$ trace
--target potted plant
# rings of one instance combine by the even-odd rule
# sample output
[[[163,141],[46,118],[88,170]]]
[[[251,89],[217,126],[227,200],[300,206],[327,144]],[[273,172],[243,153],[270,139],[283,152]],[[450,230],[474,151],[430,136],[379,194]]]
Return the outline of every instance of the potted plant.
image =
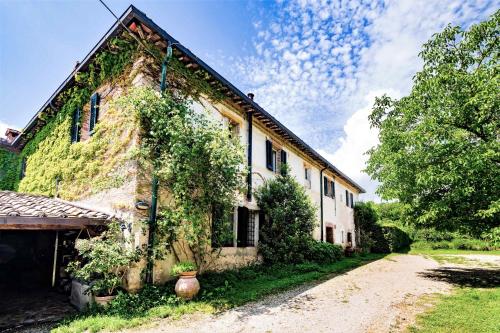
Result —
[[[138,253],[127,245],[120,229],[117,223],[113,222],[106,231],[99,236],[88,239],[83,239],[77,240],[75,247],[79,253],[80,259],[75,261],[70,264],[69,269],[75,278],[89,282],[88,292],[92,293],[95,302],[100,305],[105,306],[116,297],[117,289],[122,286],[123,278],[132,262],[138,259]]]
[[[197,268],[195,264],[191,262],[180,262],[172,267],[172,275],[180,276],[175,286],[175,289],[177,296],[185,300],[190,300],[197,295],[200,289],[200,284],[196,277],[197,272]]]

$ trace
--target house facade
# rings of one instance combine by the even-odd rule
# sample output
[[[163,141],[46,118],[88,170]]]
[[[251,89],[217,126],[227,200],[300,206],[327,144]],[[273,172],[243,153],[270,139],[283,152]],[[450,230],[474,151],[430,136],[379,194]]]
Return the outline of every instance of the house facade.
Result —
[[[135,119],[113,104],[119,97],[125,95],[131,87],[159,87],[162,68],[147,52],[134,53],[120,42],[123,38],[138,48],[147,43],[166,53],[171,51],[176,61],[225,97],[217,101],[202,96],[193,104],[193,108],[208,109],[218,119],[226,124],[235,135],[239,136],[246,151],[246,166],[249,170],[246,193],[240,194],[233,212],[233,242],[223,247],[216,261],[215,269],[233,268],[259,260],[257,249],[260,221],[259,208],[252,193],[267,180],[276,176],[282,163],[287,163],[291,173],[304,187],[317,208],[317,223],[313,235],[317,240],[355,247],[353,207],[363,189],[294,134],[255,102],[253,94],[245,95],[142,13],[131,5],[120,18],[62,84],[21,132],[10,131],[8,141],[0,141],[0,162],[3,169],[0,173],[1,190],[10,190],[56,197],[73,202],[79,206],[105,213],[122,221],[123,232],[133,239],[135,246],[144,247],[148,242],[148,235],[143,223],[150,217],[150,212],[141,205],[151,206],[151,178],[137,163],[134,153],[140,143],[140,129]],[[153,277],[156,282],[163,282],[170,277],[170,268],[179,258],[169,255],[154,264]],[[138,289],[142,282],[141,273],[147,263],[143,260],[135,265],[127,277],[127,288]],[[120,54],[131,52],[130,61],[124,61],[122,68],[116,65]],[[158,200],[160,207],[167,199],[168,195],[160,190]],[[8,226],[4,226],[0,232],[8,232]],[[112,73],[107,77],[102,73]]]

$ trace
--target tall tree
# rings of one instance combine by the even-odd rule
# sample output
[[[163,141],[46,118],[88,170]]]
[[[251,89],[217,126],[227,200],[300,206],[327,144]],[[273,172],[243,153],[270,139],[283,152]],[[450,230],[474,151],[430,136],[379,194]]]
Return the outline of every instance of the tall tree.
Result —
[[[408,96],[395,100],[385,95],[376,99],[370,118],[371,125],[379,129],[380,144],[369,151],[367,171],[372,177],[380,182],[378,193],[385,199],[398,199],[411,207],[413,218],[417,225],[433,226],[439,229],[466,229],[474,233],[500,225],[500,87],[499,62],[500,10],[487,20],[471,27],[467,32],[458,27],[447,26],[441,33],[436,34],[424,45],[420,55],[424,62],[423,69],[415,75],[413,88]]]

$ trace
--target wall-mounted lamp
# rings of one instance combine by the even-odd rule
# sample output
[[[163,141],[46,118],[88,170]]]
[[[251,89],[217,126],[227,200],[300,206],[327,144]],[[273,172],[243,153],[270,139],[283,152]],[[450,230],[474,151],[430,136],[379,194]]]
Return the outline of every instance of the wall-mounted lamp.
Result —
[[[121,223],[120,226],[120,230],[121,228],[122,232],[126,230],[128,230],[130,233],[132,230],[132,224],[130,223]]]
[[[148,210],[149,208],[149,204],[143,201],[137,201],[135,205],[136,209],[143,210]]]

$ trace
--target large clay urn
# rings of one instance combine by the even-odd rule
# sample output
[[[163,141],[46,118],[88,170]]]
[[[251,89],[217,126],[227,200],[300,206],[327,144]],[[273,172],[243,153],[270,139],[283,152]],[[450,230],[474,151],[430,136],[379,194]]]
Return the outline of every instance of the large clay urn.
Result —
[[[175,291],[177,296],[185,300],[190,300],[197,295],[200,289],[200,284],[196,277],[196,271],[192,271],[188,272],[181,272],[179,278],[175,286]]]

